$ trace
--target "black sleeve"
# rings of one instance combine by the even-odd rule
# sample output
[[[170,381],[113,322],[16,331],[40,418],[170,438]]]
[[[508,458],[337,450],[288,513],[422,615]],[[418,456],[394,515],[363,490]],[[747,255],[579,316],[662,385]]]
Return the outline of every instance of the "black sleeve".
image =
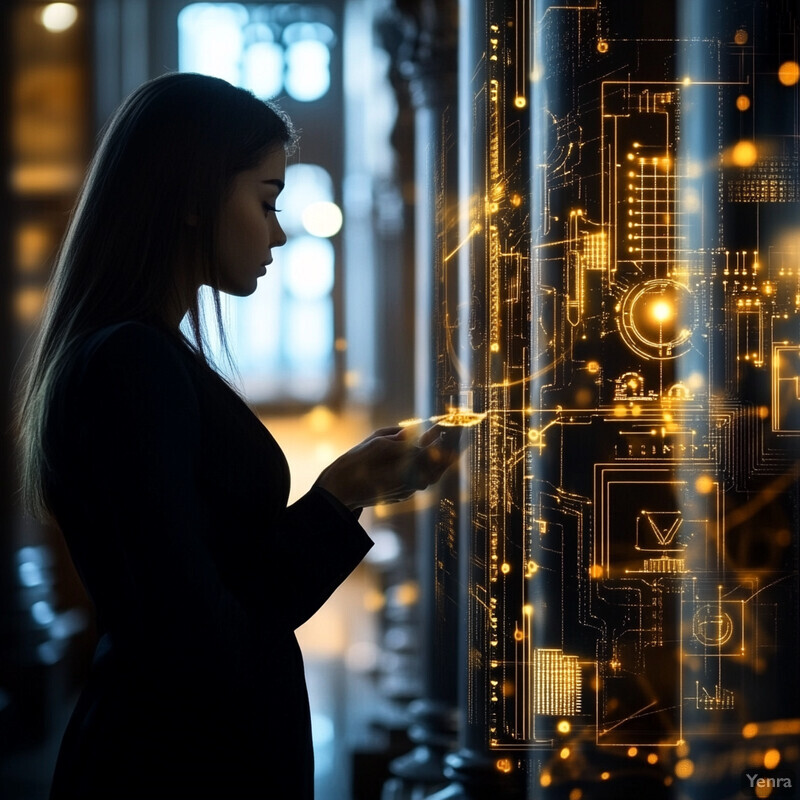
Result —
[[[260,550],[243,556],[263,559],[263,569],[253,572],[264,577],[260,603],[249,602],[255,594],[224,584],[207,543],[214,532],[208,530],[210,515],[197,478],[201,418],[197,391],[182,354],[155,329],[131,323],[114,331],[84,359],[70,400],[79,449],[70,478],[70,506],[83,524],[73,536],[73,555],[99,610],[100,624],[111,632],[116,643],[140,655],[150,653],[160,669],[169,664],[178,670],[191,669],[200,680],[236,681],[239,672],[251,669],[253,657],[271,657],[264,643],[279,642],[313,613],[362,558],[372,543],[348,510],[316,489],[286,510],[276,529],[264,530]],[[276,598],[269,576],[281,562],[285,579],[274,582],[284,593],[291,586],[291,597]]]

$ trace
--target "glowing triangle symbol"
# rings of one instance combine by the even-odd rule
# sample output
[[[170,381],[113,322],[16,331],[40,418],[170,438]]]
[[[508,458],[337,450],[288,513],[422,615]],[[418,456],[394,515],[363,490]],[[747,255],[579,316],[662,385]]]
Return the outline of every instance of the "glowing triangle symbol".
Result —
[[[644,512],[646,519],[647,519],[658,542],[662,546],[667,546],[671,544],[683,522],[682,518],[681,511],[673,511],[671,512]]]

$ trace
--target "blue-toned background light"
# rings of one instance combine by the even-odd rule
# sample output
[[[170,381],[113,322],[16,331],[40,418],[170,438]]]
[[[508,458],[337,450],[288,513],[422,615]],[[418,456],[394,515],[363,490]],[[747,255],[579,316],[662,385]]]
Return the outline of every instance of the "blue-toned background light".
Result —
[[[277,43],[273,41],[256,41],[249,45],[244,53],[242,70],[243,84],[249,88],[255,95],[263,99],[271,99],[280,93],[283,82],[283,61],[284,57],[283,48]]]
[[[297,100],[305,102],[311,102],[319,99],[326,94],[330,86],[330,52],[324,43],[313,40],[306,40],[291,44],[287,47],[286,56],[287,72],[285,82],[286,89],[290,96]]]
[[[330,241],[310,236],[301,236],[289,242],[285,247],[282,260],[286,272],[284,283],[292,297],[301,300],[314,300],[326,297],[332,291],[334,283],[334,251]]]

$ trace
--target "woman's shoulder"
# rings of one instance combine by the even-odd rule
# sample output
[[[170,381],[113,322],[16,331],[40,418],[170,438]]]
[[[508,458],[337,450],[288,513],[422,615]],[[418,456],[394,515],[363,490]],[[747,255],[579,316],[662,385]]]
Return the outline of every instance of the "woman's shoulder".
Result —
[[[187,345],[181,343],[178,336],[159,326],[135,320],[131,320],[104,326],[81,336],[68,347],[60,371],[60,388],[73,398],[88,394],[106,396],[117,387],[125,393],[146,391],[146,386],[171,387],[184,386],[189,390],[194,383],[192,364],[196,359]]]

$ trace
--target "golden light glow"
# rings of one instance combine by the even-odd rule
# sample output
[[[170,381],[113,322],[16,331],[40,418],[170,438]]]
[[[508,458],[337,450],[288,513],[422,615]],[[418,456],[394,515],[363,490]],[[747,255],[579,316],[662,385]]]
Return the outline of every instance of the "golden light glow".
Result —
[[[402,606],[410,606],[417,602],[419,595],[419,589],[417,584],[412,581],[408,581],[395,587],[395,600],[397,605]]]
[[[658,755],[655,753],[650,753],[647,757],[647,762],[652,765],[656,764],[658,761]]]
[[[789,60],[781,64],[778,71],[778,78],[781,84],[785,86],[792,86],[798,83],[800,79],[800,66],[797,62]]]
[[[638,748],[634,746],[633,746],[628,749],[627,754],[631,758],[635,757],[638,753]]]
[[[772,748],[765,751],[763,762],[765,769],[775,769],[779,764],[781,760],[781,754],[777,749]]]
[[[534,611],[534,609],[532,604],[525,604],[523,607],[523,612],[525,616],[532,616]]]
[[[745,168],[752,166],[756,163],[758,156],[757,150],[755,145],[752,141],[746,140],[740,140],[733,148],[731,154],[731,158],[734,165]]]
[[[606,771],[605,771],[600,774],[600,776],[601,780],[605,781],[609,779],[610,777],[610,773]]]
[[[45,295],[42,289],[36,287],[22,288],[14,294],[14,311],[15,315],[19,321],[25,324],[32,324],[39,318],[44,304]]]
[[[518,96],[514,98],[514,103],[515,107],[520,108],[524,108],[527,104],[526,98],[522,96]]]
[[[651,314],[656,321],[660,323],[670,320],[674,314],[674,308],[668,301],[662,300],[653,304],[651,308]]]
[[[467,409],[460,408],[451,410],[448,414],[430,418],[429,421],[434,422],[444,427],[470,427],[478,424],[486,417],[486,413],[477,413]]]
[[[549,772],[543,771],[540,776],[539,782],[542,787],[548,787],[552,782],[552,778]]]
[[[602,578],[603,574],[603,567],[599,564],[594,564],[590,569],[590,577],[594,579],[598,579]]]
[[[750,108],[751,102],[749,97],[745,95],[739,95],[736,100],[736,106],[738,110],[742,112],[746,111]]]
[[[511,568],[510,564],[506,562],[502,564],[500,569],[503,574],[507,574],[510,572]]]
[[[560,753],[560,757],[565,760],[570,757],[570,749],[567,747],[565,747],[561,749]]]
[[[497,770],[504,773],[509,773],[512,769],[512,761],[508,758],[501,758],[497,760],[496,765]]]
[[[675,766],[675,773],[678,778],[685,779],[690,778],[694,771],[694,764],[689,758],[684,758],[677,762]]]
[[[589,361],[586,366],[587,371],[591,374],[597,374],[600,370],[600,364],[596,361]]]
[[[739,45],[743,45],[747,43],[748,39],[748,33],[745,29],[740,29],[735,32],[734,39],[735,44]]]
[[[714,484],[713,479],[707,475],[700,475],[695,482],[695,489],[700,494],[707,494],[712,491]]]
[[[570,732],[571,726],[568,720],[562,720],[558,722],[557,727],[558,732],[562,734],[566,734]]]

